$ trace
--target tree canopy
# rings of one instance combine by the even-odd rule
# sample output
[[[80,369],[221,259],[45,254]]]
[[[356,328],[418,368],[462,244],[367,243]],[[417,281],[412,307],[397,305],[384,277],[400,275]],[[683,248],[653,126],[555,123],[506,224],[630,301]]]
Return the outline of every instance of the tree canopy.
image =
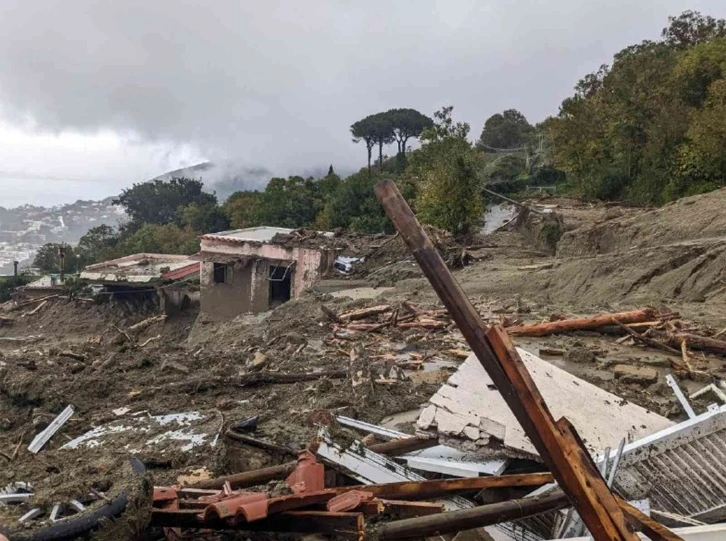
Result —
[[[368,167],[370,171],[372,150],[377,144],[379,151],[379,168],[383,169],[383,147],[396,141],[398,148],[398,153],[405,155],[408,139],[419,137],[425,129],[432,125],[432,120],[414,109],[406,108],[394,109],[370,115],[354,123],[351,127],[351,132],[354,142],[365,142],[368,154]]]
[[[534,127],[530,124],[522,113],[515,109],[509,109],[500,114],[493,115],[487,119],[479,139],[477,143],[477,147],[486,152],[491,151],[514,149],[522,147],[530,141],[530,137],[535,132]]]
[[[448,106],[435,113],[434,123],[422,134],[423,146],[411,159],[411,174],[420,179],[415,202],[415,207],[422,221],[450,231],[455,234],[467,234],[483,214],[481,186],[476,174],[478,166],[476,153],[466,138],[469,132],[469,125],[461,122],[454,122],[452,117],[453,107]]]
[[[656,203],[726,185],[726,171],[716,149],[726,143],[722,126],[724,76],[726,72],[726,21],[703,16],[695,12],[687,12],[671,18],[659,41],[646,41],[626,48],[615,55],[613,63],[583,78],[575,88],[575,94],[563,101],[558,115],[546,123],[552,146],[553,165],[567,173],[569,182],[585,195],[604,198],[622,198],[643,203]]]
[[[141,224],[145,223],[161,225],[171,223],[182,225],[183,219],[179,212],[180,208],[195,204],[200,206],[217,204],[217,199],[215,195],[203,191],[203,184],[201,180],[185,178],[173,178],[167,181],[157,180],[134,184],[131,188],[125,189],[113,204],[122,205],[134,224]]]

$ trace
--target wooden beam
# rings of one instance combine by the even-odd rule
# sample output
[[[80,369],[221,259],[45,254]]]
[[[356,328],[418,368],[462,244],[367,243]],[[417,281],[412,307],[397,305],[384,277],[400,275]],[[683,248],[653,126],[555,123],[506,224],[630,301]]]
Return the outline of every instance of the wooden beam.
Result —
[[[554,494],[533,498],[527,498],[496,503],[473,508],[390,522],[381,526],[378,532],[380,540],[401,539],[421,539],[485,526],[524,518],[534,515],[567,507],[569,503],[567,496],[563,492],[558,490]]]
[[[249,523],[245,522],[232,522],[221,520],[204,521],[200,518],[198,510],[178,510],[154,509],[152,513],[151,525],[161,527],[176,527],[188,529],[228,530],[266,532],[321,533],[333,535],[340,535],[360,539],[365,530],[364,517],[362,513],[334,513],[323,511],[291,511],[282,513]]]
[[[371,493],[378,498],[401,499],[423,499],[456,492],[475,491],[497,488],[536,486],[547,484],[553,481],[552,473],[546,472],[544,473],[536,473],[481,477],[421,481],[415,482],[403,482],[367,485],[358,485],[335,488],[340,493],[352,490],[360,490]]]
[[[399,518],[407,518],[425,516],[442,513],[444,507],[443,503],[422,502],[415,502],[399,500],[380,500],[383,505],[386,513]]]
[[[223,489],[225,482],[229,482],[231,488],[236,489],[251,487],[266,483],[272,480],[281,479],[287,477],[297,466],[297,462],[293,461],[279,465],[222,477],[202,481],[191,486],[192,488],[209,489]]]
[[[488,329],[458,284],[393,182],[384,180],[375,187],[376,194],[386,213],[411,251],[437,294],[536,449],[570,499],[593,536],[598,541],[637,541],[637,536],[630,531],[623,515],[601,477],[590,478],[583,463],[577,461],[578,455],[564,448],[563,437],[529,373],[505,332],[498,328]],[[612,501],[602,501],[601,491],[593,490],[591,483],[602,484]]]
[[[617,496],[617,501],[627,518],[633,523],[635,528],[643,533],[653,541],[684,541],[683,538],[674,533],[667,528],[638,509]]]

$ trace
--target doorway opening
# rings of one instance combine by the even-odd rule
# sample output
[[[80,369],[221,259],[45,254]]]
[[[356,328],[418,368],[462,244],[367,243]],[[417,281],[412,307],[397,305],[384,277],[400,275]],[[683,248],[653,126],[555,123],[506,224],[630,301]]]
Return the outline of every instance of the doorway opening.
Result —
[[[269,271],[269,307],[272,309],[291,299],[291,294],[292,276],[293,272],[290,265],[271,265]]]

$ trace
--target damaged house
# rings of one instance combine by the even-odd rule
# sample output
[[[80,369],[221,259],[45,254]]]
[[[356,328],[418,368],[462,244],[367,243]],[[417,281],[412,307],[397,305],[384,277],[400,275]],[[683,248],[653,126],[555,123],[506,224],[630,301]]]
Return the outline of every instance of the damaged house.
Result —
[[[198,292],[191,291],[181,283],[199,274],[200,263],[185,255],[139,253],[87,266],[80,274],[81,281],[98,289],[97,294],[137,299],[135,300],[147,299],[158,302],[163,313],[170,315],[177,313],[198,300]]]
[[[293,243],[295,232],[291,229],[272,227],[254,227],[205,235],[201,236],[201,251],[194,257],[202,262],[200,278],[201,290],[201,311],[211,318],[219,320],[228,319],[247,312],[257,313],[266,311],[299,295],[322,275],[332,270],[337,251],[322,239],[332,238],[332,233],[319,233],[320,243],[306,243],[305,247]]]

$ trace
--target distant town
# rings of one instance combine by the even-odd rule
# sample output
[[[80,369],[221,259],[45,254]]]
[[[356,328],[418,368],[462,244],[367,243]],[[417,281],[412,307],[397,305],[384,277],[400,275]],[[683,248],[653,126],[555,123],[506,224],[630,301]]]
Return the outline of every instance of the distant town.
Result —
[[[0,207],[0,275],[13,273],[13,261],[18,261],[21,269],[30,266],[37,251],[44,244],[52,242],[75,244],[92,227],[103,224],[114,226],[122,220],[125,214],[122,208],[112,204],[113,197],[98,201],[86,201],[80,200],[74,203],[49,208],[27,205],[10,209]]]

